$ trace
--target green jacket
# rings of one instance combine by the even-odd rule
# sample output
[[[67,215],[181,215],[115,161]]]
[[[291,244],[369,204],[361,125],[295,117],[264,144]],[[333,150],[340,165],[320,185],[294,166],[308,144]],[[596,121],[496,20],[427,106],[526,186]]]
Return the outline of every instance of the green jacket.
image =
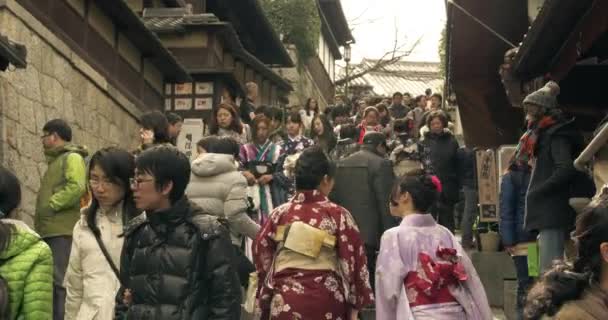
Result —
[[[10,219],[3,219],[1,223],[13,224],[15,228],[8,246],[4,251],[0,252],[0,274],[6,281],[8,285],[10,313],[9,319],[45,320],[52,319],[53,307],[53,259],[51,251],[47,244],[32,230],[23,222]]]
[[[88,154],[85,148],[71,145],[67,145],[57,149],[44,151],[47,159],[48,168],[42,180],[36,203],[35,228],[42,238],[57,236],[71,235],[75,224],[80,219],[80,200],[86,191],[86,167],[84,159]]]

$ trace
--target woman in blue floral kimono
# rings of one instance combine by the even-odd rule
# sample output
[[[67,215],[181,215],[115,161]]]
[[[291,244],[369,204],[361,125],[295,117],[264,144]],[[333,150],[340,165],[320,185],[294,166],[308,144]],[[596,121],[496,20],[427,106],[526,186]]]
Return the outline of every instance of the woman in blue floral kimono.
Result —
[[[285,187],[280,183],[286,179],[281,179],[283,173],[277,169],[277,165],[281,151],[281,147],[269,140],[270,128],[270,119],[262,115],[257,115],[253,120],[252,124],[253,142],[241,146],[240,153],[240,160],[244,175],[248,181],[250,187],[255,193],[256,205],[259,207],[258,212],[258,220],[262,225],[266,220],[269,213],[277,206],[287,201],[286,196]]]
[[[278,169],[284,173],[282,183],[286,188],[288,197],[293,195],[295,189],[293,171],[295,167],[295,163],[302,151],[314,145],[314,141],[302,135],[302,131],[304,130],[304,125],[301,116],[298,112],[293,112],[287,116],[286,122],[287,138],[280,143],[281,150],[282,154],[278,162],[279,164]]]

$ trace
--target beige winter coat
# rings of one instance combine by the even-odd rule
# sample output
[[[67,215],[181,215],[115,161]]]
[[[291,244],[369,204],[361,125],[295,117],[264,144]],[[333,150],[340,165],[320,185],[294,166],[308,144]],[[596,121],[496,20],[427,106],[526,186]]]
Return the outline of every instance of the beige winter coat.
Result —
[[[202,208],[206,213],[226,219],[231,232],[233,245],[241,245],[242,235],[254,239],[260,228],[247,214],[248,205],[246,191],[247,183],[245,177],[237,169],[232,155],[207,153],[200,156],[192,162],[191,168],[192,172],[190,182],[186,190],[188,198]]]
[[[115,297],[120,285],[119,281],[104,256],[93,234],[87,224],[85,216],[81,214],[81,218],[76,224],[73,230],[73,239],[68,268],[63,282],[67,292],[65,307],[65,320],[112,320],[114,315]],[[120,211],[106,214],[100,209],[97,213],[97,224],[100,230],[101,238],[107,249],[115,265],[120,268],[120,257],[124,238],[119,236],[123,231],[122,215]]]

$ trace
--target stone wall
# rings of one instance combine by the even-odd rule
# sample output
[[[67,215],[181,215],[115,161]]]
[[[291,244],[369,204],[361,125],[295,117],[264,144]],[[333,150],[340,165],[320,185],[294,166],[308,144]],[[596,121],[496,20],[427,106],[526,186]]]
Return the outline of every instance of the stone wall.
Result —
[[[16,69],[12,66],[4,72],[0,72],[0,160],[3,165],[16,173],[22,183],[23,198],[18,217],[31,225],[35,207],[36,193],[40,186],[40,180],[46,169],[46,165],[40,138],[45,121],[56,118],[63,118],[71,125],[73,132],[73,143],[88,146],[91,154],[99,148],[112,145],[132,149],[136,144],[138,126],[132,104],[108,84],[103,77],[87,64],[25,10],[13,1],[7,1],[10,5],[0,9],[0,29],[6,37],[27,47],[27,69]]]

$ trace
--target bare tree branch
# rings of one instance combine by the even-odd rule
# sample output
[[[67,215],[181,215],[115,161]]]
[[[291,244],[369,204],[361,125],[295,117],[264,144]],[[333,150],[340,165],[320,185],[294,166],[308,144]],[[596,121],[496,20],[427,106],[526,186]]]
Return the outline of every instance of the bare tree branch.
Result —
[[[367,6],[359,15],[352,19],[348,20],[348,25],[359,24],[358,20],[362,18],[368,12],[371,7],[371,5],[369,6]]]
[[[394,44],[393,49],[392,56],[393,60],[397,51],[399,35],[398,37],[399,30],[397,22],[397,18],[395,15],[394,20],[394,27],[395,31],[394,40]]]
[[[344,85],[347,81],[351,81],[361,77],[371,72],[383,69],[388,66],[393,64],[410,55],[420,43],[423,37],[419,37],[413,45],[407,50],[403,51],[401,50],[404,45],[397,47],[397,43],[396,41],[394,49],[383,54],[383,55],[380,59],[376,60],[374,64],[366,68],[364,68],[360,71],[346,77],[339,79],[334,83],[338,86]]]
[[[349,23],[350,28],[351,26],[351,31],[354,31],[358,26],[365,25],[373,24],[380,20],[385,19],[382,17],[378,17],[376,18],[372,18],[365,20],[360,21],[351,23],[350,21]]]

